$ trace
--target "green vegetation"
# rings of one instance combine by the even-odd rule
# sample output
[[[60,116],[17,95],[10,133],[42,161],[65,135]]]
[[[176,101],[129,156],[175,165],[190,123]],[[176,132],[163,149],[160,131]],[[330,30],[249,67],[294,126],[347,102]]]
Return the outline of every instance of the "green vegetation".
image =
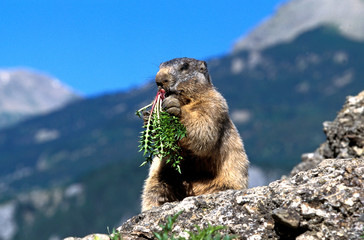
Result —
[[[197,232],[186,231],[189,235],[188,239],[193,240],[230,240],[234,238],[236,236],[231,236],[227,235],[223,236],[217,231],[227,228],[226,227],[220,226],[212,226],[210,225],[206,228],[201,229],[198,225],[194,226],[197,228]],[[173,216],[169,216],[165,225],[159,225],[162,229],[162,231],[158,233],[154,232],[154,234],[158,240],[185,240],[185,238],[181,237],[176,238],[172,232],[173,226],[173,225],[176,221],[178,217],[182,212],[181,210],[180,212],[179,212]]]
[[[179,212],[171,217],[170,215],[167,219],[167,223],[166,221],[165,225],[161,225],[159,226],[163,229],[162,230],[160,233],[154,232],[154,234],[157,238],[159,240],[166,240],[170,239],[172,240],[176,239],[173,233],[171,233],[173,228],[173,225],[178,217],[182,212],[182,211]]]
[[[107,229],[109,236],[110,240],[122,240],[122,238],[120,232],[116,231],[117,230],[115,228],[113,228],[111,233],[109,227],[107,227]]]
[[[142,117],[142,112],[151,107],[150,113],[147,122],[144,126],[145,130],[141,134],[139,149],[140,152],[142,152],[146,159],[142,164],[151,163],[154,157],[157,156],[161,159],[166,159],[166,163],[170,163],[181,174],[180,162],[183,158],[180,154],[180,147],[177,142],[186,136],[186,129],[180,122],[178,118],[162,110],[162,102],[164,98],[164,89],[159,90],[153,103],[141,109],[136,112],[137,116]]]
[[[188,232],[189,236],[190,235],[188,239],[191,240],[230,240],[235,238],[235,236],[225,235],[224,236],[219,233],[216,232],[223,229],[225,229],[225,227],[221,226],[213,226],[209,225],[207,228],[201,229],[197,226],[196,225],[197,231],[197,233],[192,232]]]

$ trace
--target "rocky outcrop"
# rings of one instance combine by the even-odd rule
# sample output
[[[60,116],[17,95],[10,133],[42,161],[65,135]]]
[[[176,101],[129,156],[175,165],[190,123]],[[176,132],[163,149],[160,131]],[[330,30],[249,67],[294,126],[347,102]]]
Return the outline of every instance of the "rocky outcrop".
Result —
[[[227,226],[226,233],[238,236],[239,239],[358,239],[364,228],[364,198],[363,194],[364,184],[363,178],[364,174],[364,159],[326,159],[315,168],[305,172],[300,172],[291,178],[273,182],[267,186],[260,187],[239,191],[228,191],[220,193],[187,198],[178,203],[169,203],[157,208],[134,217],[122,225],[118,230],[122,233],[123,239],[148,239],[153,238],[153,232],[161,231],[159,224],[163,224],[166,218],[175,214],[182,210],[182,214],[178,218],[174,230],[177,235],[186,235],[185,230],[193,231],[196,225],[207,228],[208,224]]]
[[[236,236],[237,239],[255,240],[260,239],[295,239],[299,240],[322,239],[359,239],[364,232],[364,160],[363,156],[364,138],[364,92],[355,97],[348,97],[346,103],[334,121],[324,123],[324,130],[327,136],[327,141],[320,146],[314,153],[304,155],[303,162],[296,167],[289,176],[285,177],[266,186],[237,191],[231,190],[214,194],[189,197],[180,202],[168,203],[162,206],[140,214],[125,222],[118,230],[123,239],[155,239],[153,232],[160,232],[167,218],[181,211],[173,228],[173,233],[177,236],[188,237],[187,231],[195,231],[197,226],[204,228],[210,225],[226,226],[222,233]],[[93,234],[83,239],[93,239]],[[102,236],[107,239],[107,235]]]
[[[356,96],[351,96],[347,97],[346,102],[334,121],[330,122],[328,121],[323,123],[324,131],[327,137],[327,141],[322,144],[315,152],[302,155],[302,162],[293,169],[290,176],[293,176],[299,172],[314,168],[316,166],[324,159],[331,158],[364,158],[364,90]]]

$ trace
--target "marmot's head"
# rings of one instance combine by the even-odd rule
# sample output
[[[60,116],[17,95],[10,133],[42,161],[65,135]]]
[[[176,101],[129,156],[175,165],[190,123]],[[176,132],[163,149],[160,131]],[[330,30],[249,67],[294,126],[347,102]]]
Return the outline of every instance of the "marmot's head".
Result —
[[[205,61],[201,61],[191,58],[176,58],[169,61],[160,64],[160,69],[156,76],[155,80],[159,88],[163,88],[168,94],[176,93],[189,94],[196,93],[212,85],[209,74],[207,69],[207,65]]]

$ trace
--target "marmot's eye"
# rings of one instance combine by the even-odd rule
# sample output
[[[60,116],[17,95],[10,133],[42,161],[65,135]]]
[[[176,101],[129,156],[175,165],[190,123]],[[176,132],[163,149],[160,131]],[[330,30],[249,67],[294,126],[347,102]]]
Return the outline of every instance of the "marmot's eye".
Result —
[[[189,66],[189,64],[187,63],[182,63],[184,64],[180,67],[180,71],[188,70]]]

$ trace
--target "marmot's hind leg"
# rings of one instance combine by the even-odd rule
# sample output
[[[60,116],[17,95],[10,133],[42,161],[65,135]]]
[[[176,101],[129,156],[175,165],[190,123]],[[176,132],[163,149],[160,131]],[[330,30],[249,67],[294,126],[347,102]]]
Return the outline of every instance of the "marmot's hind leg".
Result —
[[[145,211],[151,209],[151,208],[161,206],[166,200],[163,193],[165,191],[161,190],[164,188],[159,183],[155,182],[154,186],[149,180],[151,179],[147,179],[143,193],[142,200],[142,211]]]
[[[178,172],[174,169],[168,169],[167,173],[168,172],[172,172],[172,175],[167,174],[163,175],[160,174],[161,161],[157,158],[155,158],[152,163],[149,176],[145,182],[142,198],[142,211],[148,210],[154,207],[158,207],[167,202],[179,201],[186,197],[186,192],[185,187],[181,181],[179,180],[181,177]],[[163,179],[160,177],[163,176]]]

